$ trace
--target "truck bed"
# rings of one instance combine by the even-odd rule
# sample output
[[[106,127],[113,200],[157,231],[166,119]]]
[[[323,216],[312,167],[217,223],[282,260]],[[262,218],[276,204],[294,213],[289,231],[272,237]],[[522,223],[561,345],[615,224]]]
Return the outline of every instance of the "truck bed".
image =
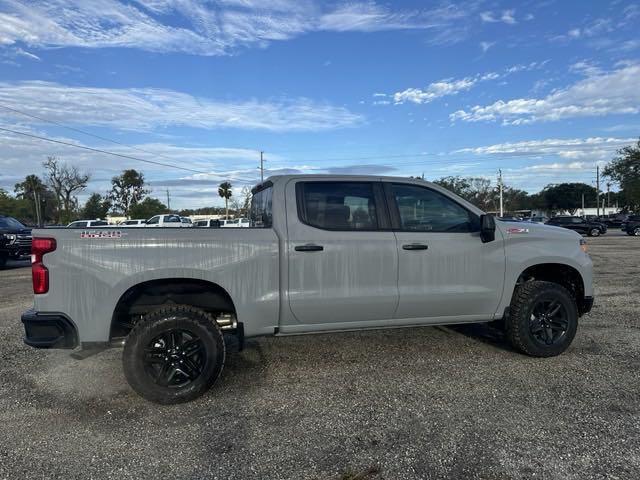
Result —
[[[56,312],[65,314],[78,328],[81,342],[107,342],[114,307],[129,289],[138,284],[159,279],[198,279],[219,285],[236,301],[237,317],[250,325],[247,336],[273,333],[278,322],[279,302],[279,241],[274,229],[192,229],[172,228],[152,229],[116,228],[78,229],[35,229],[32,236],[55,238],[57,246],[56,250],[44,256],[44,264],[49,270],[50,285],[48,293],[35,296],[35,310],[41,312]]]

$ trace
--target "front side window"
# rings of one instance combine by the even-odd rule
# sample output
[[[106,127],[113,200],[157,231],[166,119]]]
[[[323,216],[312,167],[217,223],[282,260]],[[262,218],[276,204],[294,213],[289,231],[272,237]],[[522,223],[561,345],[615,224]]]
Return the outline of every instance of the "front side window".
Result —
[[[577,217],[573,217],[571,220],[572,223],[576,224],[580,224],[584,223],[584,220],[581,218]]]
[[[158,224],[159,222],[159,216],[155,216],[153,217],[147,221],[147,224]]]
[[[251,227],[264,228],[271,228],[273,223],[272,200],[273,187],[268,187],[257,192],[252,196],[250,212],[249,213],[249,221]]]
[[[301,217],[305,223],[318,228],[333,230],[378,230],[379,223],[374,191],[372,184],[367,182],[304,182],[297,185],[301,211]]]
[[[397,206],[400,219],[400,229],[407,231],[434,232],[471,232],[477,230],[477,217],[456,202],[442,194],[433,190],[416,185],[398,184],[391,184],[391,190]]]

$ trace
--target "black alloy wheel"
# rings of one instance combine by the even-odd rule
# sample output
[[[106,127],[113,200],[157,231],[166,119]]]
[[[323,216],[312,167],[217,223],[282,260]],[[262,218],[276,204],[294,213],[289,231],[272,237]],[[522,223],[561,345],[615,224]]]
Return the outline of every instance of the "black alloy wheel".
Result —
[[[201,375],[207,360],[201,339],[192,331],[175,329],[164,332],[150,341],[145,350],[143,362],[146,373],[150,376],[157,385],[172,388],[180,388],[195,380]]]
[[[530,321],[530,332],[533,338],[539,343],[547,346],[557,344],[561,342],[568,329],[569,323],[567,309],[556,299],[551,298],[549,299],[539,299],[537,304],[533,308]]]
[[[193,400],[207,391],[215,382],[223,369],[226,356],[224,338],[221,331],[212,315],[200,309],[185,305],[169,305],[150,312],[137,322],[126,339],[123,354],[123,366],[126,379],[133,389],[147,400],[162,404],[176,404]]]
[[[575,298],[573,294],[561,285],[549,281],[529,280],[516,287],[508,313],[505,318],[506,336],[514,348],[529,355],[537,357],[549,357],[559,355],[569,347],[576,335],[579,317]]]

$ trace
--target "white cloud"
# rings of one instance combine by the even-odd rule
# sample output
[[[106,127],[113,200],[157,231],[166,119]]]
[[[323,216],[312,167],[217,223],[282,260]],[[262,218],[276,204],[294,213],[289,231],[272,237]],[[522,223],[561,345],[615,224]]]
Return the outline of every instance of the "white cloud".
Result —
[[[555,121],[569,118],[601,116],[613,114],[640,114],[640,89],[638,89],[638,79],[640,75],[640,64],[625,66],[611,72],[590,76],[565,89],[556,90],[544,98],[522,98],[505,101],[501,100],[486,106],[476,105],[468,111],[460,110],[449,115],[451,121],[460,120],[470,122],[503,120],[502,123],[515,125],[546,121]]]
[[[484,54],[485,53],[494,45],[495,45],[495,42],[491,42],[484,41],[480,42],[480,46]]]
[[[224,55],[232,53],[240,47],[263,46],[273,41],[283,41],[312,31],[355,31],[366,32],[386,30],[431,29],[436,39],[445,32],[453,31],[454,23],[469,16],[472,6],[448,4],[429,10],[394,10],[371,1],[351,2],[332,7],[314,0],[179,0],[138,0],[134,2],[117,0],[0,0],[0,45],[10,45],[19,42],[38,48],[65,47],[99,48],[104,47],[125,47],[157,52],[181,52],[199,55]]]
[[[485,146],[460,149],[452,153],[466,153],[485,156],[522,157],[543,157],[554,156],[566,159],[575,159],[582,158],[594,160],[610,159],[613,153],[617,150],[636,141],[634,138],[590,137],[589,138],[567,139],[550,139],[503,143]]]
[[[443,80],[432,83],[424,89],[416,88],[409,88],[403,91],[394,93],[393,97],[396,104],[408,102],[419,104],[429,103],[438,98],[450,95],[454,95],[462,91],[470,90],[479,80],[478,78],[466,77],[466,78],[455,80]]]
[[[480,13],[480,17],[483,22],[488,23],[496,23],[500,22],[511,25],[518,23],[515,18],[515,10],[511,9],[512,10],[503,10],[501,13],[489,11],[485,11]]]
[[[253,100],[235,102],[211,100],[171,90],[147,88],[139,89],[116,89],[66,86],[56,83],[32,81],[15,83],[0,83],[0,104],[35,115],[41,116],[66,124],[105,126],[118,129],[145,131],[157,130],[169,126],[184,126],[207,129],[220,128],[231,128],[265,130],[278,132],[285,131],[312,131],[346,127],[360,124],[364,118],[344,108],[316,102],[304,98],[264,102]],[[24,121],[25,117],[0,109],[0,115],[15,121]]]
[[[542,62],[535,62],[525,65],[517,65],[507,68],[502,73],[490,72],[460,79],[444,79],[430,84],[424,88],[408,88],[393,94],[394,102],[398,104],[409,102],[419,104],[426,104],[445,96],[455,95],[461,92],[469,90],[481,82],[500,79],[517,72],[532,70],[540,68],[546,64],[546,61]]]

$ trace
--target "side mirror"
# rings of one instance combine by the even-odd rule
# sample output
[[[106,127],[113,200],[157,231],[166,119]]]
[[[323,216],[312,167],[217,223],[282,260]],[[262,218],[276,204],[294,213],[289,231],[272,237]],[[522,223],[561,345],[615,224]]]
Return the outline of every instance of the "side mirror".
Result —
[[[492,215],[483,214],[480,218],[480,236],[483,243],[491,242],[495,240],[495,228],[496,230],[495,220]]]

